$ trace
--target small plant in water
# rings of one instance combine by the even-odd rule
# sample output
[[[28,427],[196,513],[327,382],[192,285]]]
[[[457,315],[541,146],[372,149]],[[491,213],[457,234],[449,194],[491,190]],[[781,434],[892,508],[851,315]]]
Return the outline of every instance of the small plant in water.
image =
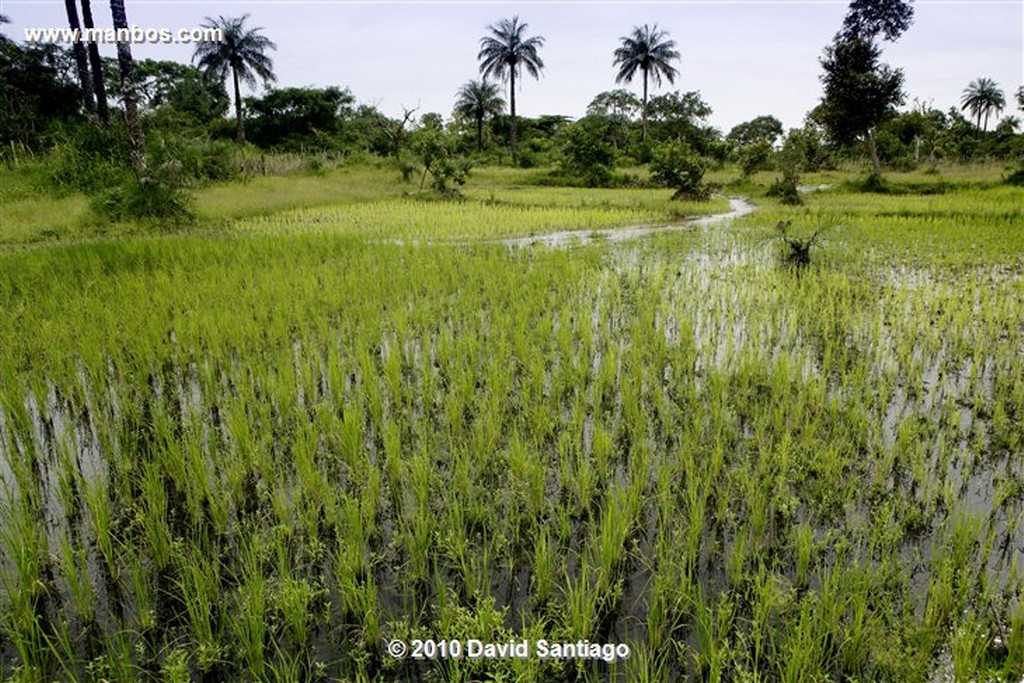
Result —
[[[776,227],[780,240],[785,246],[782,257],[786,264],[801,268],[808,266],[810,262],[810,252],[815,245],[820,243],[829,226],[826,224],[819,227],[810,235],[806,237],[795,237],[790,233],[791,221],[780,221]]]

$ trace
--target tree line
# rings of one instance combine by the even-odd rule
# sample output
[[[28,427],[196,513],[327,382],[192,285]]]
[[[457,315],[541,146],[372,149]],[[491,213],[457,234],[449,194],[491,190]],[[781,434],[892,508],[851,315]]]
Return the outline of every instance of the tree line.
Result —
[[[6,103],[0,122],[4,156],[42,152],[73,143],[84,149],[83,137],[114,136],[137,179],[146,182],[161,172],[149,167],[155,153],[145,137],[152,134],[165,151],[169,146],[197,162],[187,165],[199,178],[228,173],[229,142],[269,150],[371,155],[424,162],[424,150],[433,149],[433,158],[473,157],[482,162],[555,167],[553,176],[564,181],[598,186],[616,182],[615,168],[677,158],[692,166],[736,162],[746,174],[787,164],[810,170],[865,153],[876,176],[884,163],[904,166],[941,159],[1018,158],[1023,152],[1017,117],[1006,117],[990,132],[989,119],[1006,109],[1006,95],[991,78],[979,78],[966,87],[960,105],[944,112],[922,102],[901,113],[905,97],[902,71],[881,62],[882,43],[895,41],[912,25],[913,8],[906,0],[852,0],[842,26],[820,60],[823,97],[801,127],[784,134],[780,121],[766,113],[723,133],[706,124],[713,109],[697,92],[674,91],[652,96],[649,89],[677,81],[681,56],[669,32],[655,25],[634,26],[611,53],[617,85],[640,81],[640,96],[622,88],[596,94],[580,120],[553,115],[525,119],[517,113],[517,93],[524,77],[540,78],[546,66],[541,56],[546,41],[517,16],[488,25],[477,55],[480,78],[467,81],[455,92],[451,117],[404,107],[401,117],[389,117],[343,88],[274,88],[273,44],[262,28],[249,25],[249,16],[207,18],[204,26],[222,30],[223,41],[197,44],[191,64],[134,59],[128,43],[118,43],[116,59],[101,58],[95,44],[21,45],[0,35],[0,97]],[[90,0],[65,0],[69,27],[94,26]],[[110,0],[114,28],[128,25],[123,0]],[[242,97],[242,84],[254,91],[262,83],[264,94]],[[1017,105],[1024,109],[1024,86],[1016,92]],[[233,102],[233,123],[225,115]]]

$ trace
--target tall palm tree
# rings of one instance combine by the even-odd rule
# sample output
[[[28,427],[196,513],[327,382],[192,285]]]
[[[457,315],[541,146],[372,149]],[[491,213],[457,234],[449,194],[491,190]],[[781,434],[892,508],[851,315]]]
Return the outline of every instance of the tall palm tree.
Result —
[[[978,128],[982,127],[982,117],[984,117],[984,130],[986,130],[990,114],[994,111],[998,115],[1006,105],[1004,93],[992,79],[983,77],[971,82],[964,91],[961,101],[963,110],[969,110],[975,116]]]
[[[109,120],[109,115],[106,91],[104,80],[102,62],[96,41],[89,40],[87,47],[93,82],[93,87],[96,99],[97,113],[100,122],[105,125]],[[81,0],[83,26],[87,29],[95,29],[91,8],[91,0]]]
[[[511,19],[504,19],[488,27],[492,34],[480,40],[480,50],[477,57],[480,62],[480,71],[484,78],[493,77],[508,80],[510,84],[511,148],[513,161],[517,153],[517,128],[515,91],[516,79],[521,69],[525,68],[531,76],[538,79],[544,64],[537,52],[544,43],[544,38],[540,36],[526,38],[523,33],[529,24],[523,23],[516,16]]]
[[[474,119],[476,123],[476,148],[478,152],[482,150],[482,144],[483,122],[486,116],[500,114],[505,105],[505,101],[501,98],[497,84],[484,81],[471,80],[462,86],[457,93],[457,99],[455,105],[455,112],[463,116]]]
[[[277,45],[259,33],[263,27],[247,28],[243,25],[250,15],[246,14],[240,17],[225,18],[221,16],[216,20],[207,17],[205,27],[221,30],[223,34],[220,42],[202,42],[197,45],[193,57],[206,76],[225,80],[230,70],[233,79],[237,137],[239,142],[244,142],[245,136],[239,82],[243,81],[251,88],[255,88],[258,76],[266,85],[276,81],[272,61],[266,54],[268,50],[276,50]]]
[[[139,115],[137,85],[134,61],[129,42],[119,41],[117,45],[117,56],[122,85],[126,124],[128,132],[131,162],[136,176],[140,181],[147,181],[149,177],[144,150],[144,135]],[[110,0],[113,28],[127,32],[128,28],[124,0]]]
[[[82,93],[82,100],[87,113],[91,117],[96,113],[96,103],[93,82],[91,77],[87,53],[84,44],[79,40],[72,43],[72,53],[76,67],[79,83]],[[75,0],[65,0],[65,8],[69,24],[69,28],[80,33],[81,29],[77,7]]]
[[[648,81],[652,74],[656,84],[660,86],[663,75],[672,85],[678,72],[670,63],[680,59],[680,53],[674,49],[675,41],[667,39],[667,32],[660,31],[656,24],[652,27],[645,24],[642,28],[634,26],[632,34],[620,38],[623,45],[615,50],[613,66],[620,66],[616,79],[617,83],[630,83],[638,70],[642,72],[643,78],[642,122],[642,140],[646,141],[647,123]]]

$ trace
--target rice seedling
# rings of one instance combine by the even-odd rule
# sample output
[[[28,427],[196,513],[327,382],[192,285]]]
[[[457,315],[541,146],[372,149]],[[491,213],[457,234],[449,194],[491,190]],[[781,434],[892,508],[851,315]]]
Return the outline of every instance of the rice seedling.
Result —
[[[944,195],[863,195],[838,188],[810,196],[802,208],[765,203],[735,223],[569,248],[496,244],[505,237],[676,220],[651,191],[523,188],[519,172],[483,172],[459,204],[417,202],[380,185],[375,174],[332,173],[300,182],[292,204],[270,178],[251,181],[269,196],[235,196],[230,186],[205,190],[198,213],[227,224],[223,230],[0,250],[0,412],[0,667],[39,679],[216,676],[257,680],[324,677],[367,681],[431,675],[455,681],[492,677],[666,680],[698,675],[753,680],[859,679],[920,680],[947,651],[956,677],[1019,677],[1023,658],[1017,607],[1024,401],[1019,192],[953,181]],[[624,663],[515,660],[483,664],[392,661],[383,639],[420,637],[627,641],[633,653]],[[781,220],[801,235],[832,219],[844,225],[798,276],[778,265],[766,237]]]

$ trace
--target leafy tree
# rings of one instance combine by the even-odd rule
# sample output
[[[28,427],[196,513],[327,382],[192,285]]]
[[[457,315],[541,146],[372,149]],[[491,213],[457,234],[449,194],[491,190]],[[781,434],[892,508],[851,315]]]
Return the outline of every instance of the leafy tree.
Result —
[[[587,116],[568,126],[563,135],[564,141],[561,150],[560,166],[563,173],[590,187],[600,187],[609,185],[613,177],[612,171],[615,161],[615,150],[608,140],[610,124],[609,119],[598,116]]]
[[[626,121],[632,121],[635,113],[641,110],[641,103],[634,94],[624,89],[615,90],[602,92],[595,96],[588,105],[587,114]]]
[[[874,176],[882,173],[875,140],[875,128],[887,118],[895,114],[895,107],[903,102],[903,73],[879,62],[880,50],[874,43],[858,39],[839,41],[827,48],[821,63],[825,72],[822,78],[825,88],[820,114],[832,140],[843,145],[863,137],[870,154]]]
[[[683,93],[673,92],[651,98],[647,108],[652,136],[656,140],[666,141],[671,140],[683,140],[700,152],[706,151],[710,141],[718,135],[702,127],[702,122],[710,116],[712,109],[700,96],[699,92],[692,91]]]
[[[634,94],[624,89],[619,89],[600,93],[592,99],[587,108],[587,116],[603,120],[605,124],[604,138],[617,150],[625,148],[628,140],[634,116],[641,109],[641,103]]]
[[[173,109],[175,113],[189,119],[188,123],[206,124],[222,117],[230,103],[223,82],[207,79],[196,67],[169,60],[146,60],[137,61],[135,65],[137,97],[140,108],[149,114],[160,109]],[[119,97],[123,95],[123,90],[113,76],[117,73],[116,60],[105,59],[103,63],[103,70],[111,80],[110,94]]]
[[[480,72],[485,79],[491,77],[509,82],[511,125],[511,152],[514,161],[517,153],[517,130],[515,84],[521,68],[536,79],[545,66],[538,54],[538,49],[542,47],[545,39],[541,36],[525,37],[524,32],[529,24],[523,23],[516,16],[511,19],[504,19],[487,28],[492,34],[479,40],[481,48],[477,57],[480,62]]]
[[[240,89],[240,80],[252,89],[256,87],[258,77],[267,85],[275,81],[272,60],[267,55],[268,50],[276,50],[276,45],[260,33],[262,27],[246,28],[245,23],[250,15],[246,14],[240,17],[219,17],[215,20],[208,17],[203,27],[222,30],[222,41],[197,43],[193,58],[206,75],[224,82],[230,70],[233,80],[237,138],[239,142],[245,142],[245,136]]]
[[[761,139],[749,143],[742,147],[739,152],[739,159],[742,175],[746,178],[756,172],[767,168],[772,158],[773,150],[771,145],[767,140]]]
[[[486,81],[479,81],[471,80],[464,84],[458,91],[455,106],[455,114],[475,120],[476,128],[476,151],[481,152],[483,144],[483,123],[486,117],[498,115],[503,111],[505,103],[499,94],[497,85]]]
[[[1006,103],[1004,93],[992,79],[982,77],[970,83],[963,93],[961,100],[961,110],[968,111],[975,117],[978,128],[982,128],[982,117],[984,117],[984,126],[983,130],[987,130],[987,126],[990,115],[993,111],[998,115],[1005,107]]]
[[[734,126],[726,137],[727,141],[737,148],[758,142],[765,142],[771,147],[783,133],[782,123],[774,116],[766,115],[757,117],[749,121]]]
[[[908,0],[853,0],[849,6],[840,36],[845,40],[857,39],[874,41],[880,36],[887,41],[894,41],[908,29],[913,20],[913,8]]]
[[[318,148],[325,149],[334,146],[340,121],[350,116],[355,99],[349,91],[335,87],[321,88],[292,88],[272,89],[261,98],[247,98],[246,103],[252,116],[252,140],[262,146],[274,146],[286,149]]]
[[[790,129],[785,137],[780,153],[781,163],[793,165],[798,171],[815,171],[830,164],[830,153],[825,141],[823,132],[820,125],[816,123],[812,115],[808,115],[805,119],[804,124],[801,128]]]
[[[908,0],[852,0],[842,28],[822,57],[824,95],[820,111],[821,118],[834,141],[844,145],[860,137],[865,141],[871,158],[874,176],[881,176],[881,167],[875,139],[875,128],[895,113],[895,108],[904,101],[902,71],[881,63],[877,38],[893,42],[908,28],[912,20],[913,10]]]
[[[706,163],[684,142],[676,141],[662,144],[654,150],[650,168],[652,178],[666,186],[678,188],[671,199],[707,200],[710,195],[709,189],[701,184],[706,170]]]
[[[411,147],[416,154],[423,168],[420,184],[421,191],[428,175],[431,179],[430,187],[437,193],[448,198],[459,198],[461,194],[457,187],[464,185],[471,169],[471,163],[457,153],[457,140],[443,129],[440,115],[427,113],[424,117],[424,125],[413,133]]]
[[[0,41],[0,141],[4,148],[10,148],[12,142],[24,147],[37,149],[41,139],[54,122],[74,119],[80,115],[80,93],[74,79],[69,77],[70,60],[65,50],[54,44],[27,45],[22,46],[4,37]]]
[[[678,72],[670,63],[680,59],[680,53],[674,49],[675,41],[667,39],[667,32],[660,31],[656,24],[652,27],[645,24],[642,28],[634,26],[632,34],[620,38],[622,45],[614,51],[614,66],[620,67],[616,79],[617,83],[631,83],[638,70],[642,73],[643,85],[641,140],[646,142],[647,132],[648,79],[651,75],[660,87],[662,76],[673,85]]]
[[[1018,108],[1022,111],[1024,111],[1024,85],[1018,88],[1016,93],[1016,97]]]

